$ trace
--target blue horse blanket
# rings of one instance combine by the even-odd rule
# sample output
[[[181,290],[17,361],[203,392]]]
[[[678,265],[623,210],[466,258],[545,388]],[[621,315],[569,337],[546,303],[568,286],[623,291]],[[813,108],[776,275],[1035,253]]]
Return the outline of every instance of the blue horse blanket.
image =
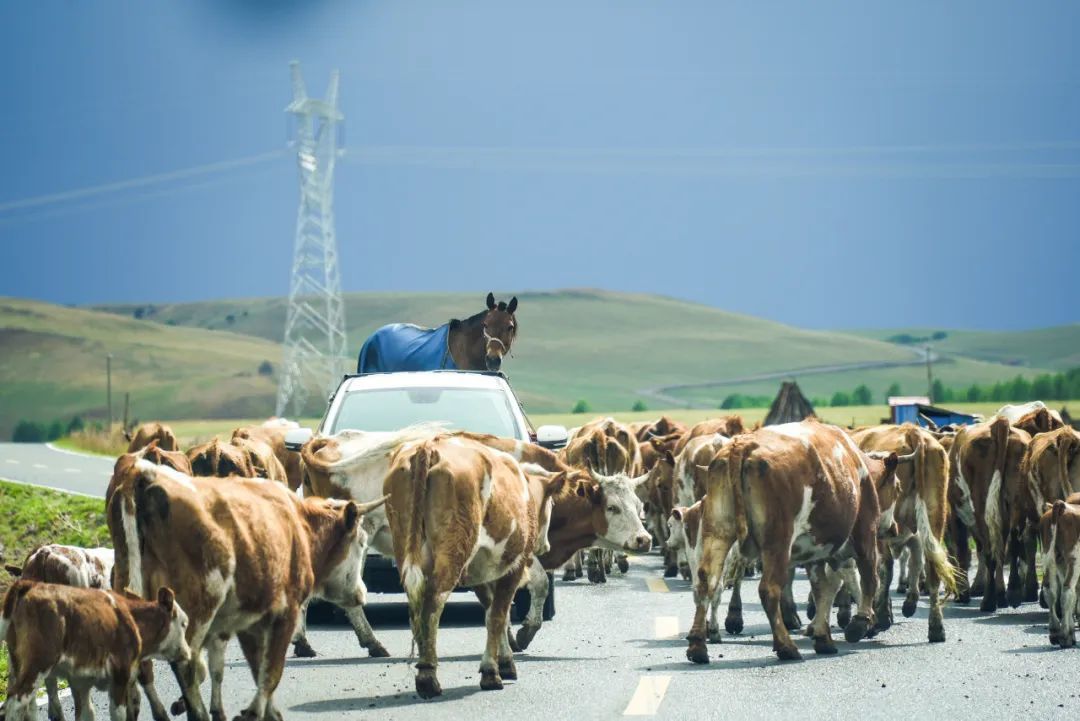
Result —
[[[420,371],[457,368],[449,351],[449,323],[434,329],[424,328],[411,324],[397,323],[384,326],[375,331],[364,343],[359,354],[357,372],[364,373],[410,371]]]

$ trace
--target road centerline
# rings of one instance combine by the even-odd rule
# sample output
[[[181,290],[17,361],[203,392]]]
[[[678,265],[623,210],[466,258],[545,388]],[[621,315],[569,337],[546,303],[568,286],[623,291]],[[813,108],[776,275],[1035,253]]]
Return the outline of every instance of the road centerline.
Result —
[[[654,619],[654,637],[659,640],[676,638],[679,633],[679,625],[677,616],[659,616]]]
[[[641,677],[635,692],[623,713],[624,716],[651,716],[656,714],[665,695],[671,680],[671,676],[665,675],[646,675]]]
[[[650,592],[665,593],[669,592],[669,589],[666,583],[662,578],[654,577],[648,577],[646,580],[646,584]]]

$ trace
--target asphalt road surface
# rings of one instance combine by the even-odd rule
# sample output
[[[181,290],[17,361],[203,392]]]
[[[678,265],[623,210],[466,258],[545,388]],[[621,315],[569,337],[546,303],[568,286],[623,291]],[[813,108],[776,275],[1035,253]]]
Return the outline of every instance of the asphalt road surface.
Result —
[[[711,665],[698,667],[685,660],[685,639],[693,609],[687,582],[661,579],[658,555],[633,558],[628,575],[616,574],[603,586],[557,581],[557,616],[538,633],[529,650],[516,656],[519,679],[497,692],[480,692],[478,668],[484,642],[479,607],[464,593],[448,609],[439,638],[439,677],[445,692],[442,698],[426,702],[415,697],[408,625],[402,596],[371,595],[370,617],[393,659],[368,659],[348,627],[316,626],[308,631],[317,659],[289,659],[275,699],[286,718],[443,719],[589,719],[641,714],[665,718],[773,719],[794,714],[806,719],[875,718],[1075,718],[1080,706],[1077,651],[1058,651],[1047,644],[1046,612],[1033,603],[992,615],[979,614],[977,607],[945,606],[947,643],[930,645],[926,640],[926,603],[911,620],[899,615],[900,598],[894,599],[897,624],[874,639],[848,645],[836,632],[838,656],[815,656],[808,639],[796,639],[806,661],[782,664],[773,656],[768,626],[750,580],[744,596],[746,627],[742,634],[710,647]],[[6,478],[103,492],[108,461],[85,459],[86,479],[64,469],[80,467],[78,459],[43,448],[0,445],[0,465]],[[235,640],[229,647],[224,694],[229,718],[246,708],[255,688]],[[179,695],[167,669],[159,668],[158,679],[164,699]],[[108,717],[107,701],[95,693],[98,717]],[[805,598],[809,584],[799,575],[795,598]],[[65,714],[72,715],[71,699],[65,699]],[[34,470],[22,474],[23,460]]]

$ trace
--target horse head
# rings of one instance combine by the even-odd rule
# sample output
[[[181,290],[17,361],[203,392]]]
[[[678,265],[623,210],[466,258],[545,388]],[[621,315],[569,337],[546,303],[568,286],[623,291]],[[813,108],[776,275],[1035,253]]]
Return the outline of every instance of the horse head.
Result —
[[[483,335],[485,346],[485,364],[488,371],[496,371],[500,370],[503,357],[509,352],[517,331],[517,322],[514,314],[519,303],[515,295],[509,302],[496,302],[493,293],[489,293],[486,300],[487,311],[483,318]]]

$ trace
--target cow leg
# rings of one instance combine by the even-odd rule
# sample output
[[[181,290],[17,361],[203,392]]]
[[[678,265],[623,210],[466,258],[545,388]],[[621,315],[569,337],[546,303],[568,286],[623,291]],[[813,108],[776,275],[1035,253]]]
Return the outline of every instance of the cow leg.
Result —
[[[169,721],[170,717],[160,697],[157,692],[154,679],[153,661],[145,660],[140,663],[137,679],[147,699],[154,721]]]
[[[616,553],[614,556],[616,564],[621,573],[626,574],[629,569],[629,563],[627,554],[623,553]],[[667,576],[666,570],[664,575]]]
[[[1031,533],[1027,534],[1024,544],[1024,563],[1025,567],[1024,582],[1024,593],[1023,600],[1030,603],[1038,601],[1039,582],[1037,576],[1036,555],[1037,557],[1037,535],[1033,528]]]
[[[942,581],[931,558],[930,559],[928,548],[926,552],[925,565],[929,603],[928,634],[928,639],[930,643],[944,642],[946,638],[943,622],[942,601],[940,590]]]
[[[890,594],[894,569],[894,559],[892,549],[888,543],[882,543],[881,561],[879,567],[879,591],[875,600],[874,610],[875,614],[875,631],[884,631],[890,628],[894,620],[892,608],[892,600]],[[901,571],[905,570],[904,555],[901,552]]]
[[[367,650],[370,657],[387,657],[391,655],[376,637],[362,606],[356,606],[345,610],[347,616],[361,646]]]
[[[584,570],[587,551],[585,550],[579,550],[574,556],[574,568],[575,578],[580,578],[584,577]]]
[[[905,600],[902,607],[902,612],[905,618],[910,618],[916,611],[919,599],[920,580],[924,571],[925,551],[917,535],[906,544],[904,550],[907,555],[907,566],[910,582]],[[933,564],[925,564],[927,570]]]
[[[211,682],[211,693],[210,712],[212,721],[226,721],[222,697],[222,688],[225,666],[225,651],[228,638],[215,637],[209,640],[206,645],[208,670]]]
[[[1060,602],[1061,598],[1061,579],[1054,558],[1055,554],[1053,546],[1044,553],[1044,568],[1043,585],[1044,599],[1048,610],[1049,620],[1049,639],[1051,644],[1056,645],[1060,643],[1062,627],[1062,618]]]
[[[808,595],[806,605],[806,612],[809,620],[813,620],[815,618],[817,609],[814,591],[812,588]]]
[[[853,591],[857,588],[860,592],[857,612],[845,628],[845,639],[850,643],[857,642],[866,636],[873,626],[873,604],[878,588],[877,563],[877,550],[875,540],[860,544],[856,542],[856,557],[853,564],[850,560],[841,567],[842,573],[846,573],[845,580]],[[854,571],[857,566],[857,577]],[[860,538],[856,533],[855,538]]]
[[[1020,531],[1014,530],[1007,539],[1007,557],[1009,564],[1009,575],[1006,594],[1006,601],[1011,608],[1018,608],[1023,600],[1024,588],[1024,582],[1023,578],[1026,574],[1023,544]]]
[[[84,682],[71,683],[72,696],[76,721],[94,721],[95,717],[93,706],[90,699],[90,692],[92,684]],[[29,709],[27,709],[26,721],[30,721],[33,716]]]
[[[602,549],[593,548],[589,549],[589,553],[587,561],[587,570],[588,578],[591,583],[606,583],[606,578],[603,555]]]
[[[295,607],[250,628],[238,636],[256,683],[256,694],[249,706],[237,719],[244,721],[258,721],[280,718],[280,714],[273,705],[272,698],[282,675],[285,657],[295,629],[299,608]]]
[[[784,586],[781,598],[781,611],[785,627],[790,631],[798,630],[802,628],[802,622],[797,612],[797,608],[793,596],[793,583],[796,568],[793,565],[788,572],[788,578],[787,582]]]
[[[47,716],[50,721],[63,721],[64,716],[59,697],[58,680],[54,675],[51,674],[45,677],[44,684],[46,689],[48,701],[47,710]]]
[[[759,585],[759,596],[770,623],[773,635],[773,649],[781,660],[801,660],[801,655],[791,638],[784,622],[781,606],[785,586],[789,578],[790,553],[786,547],[778,550],[762,550],[762,578]]]
[[[173,663],[171,667],[175,676],[183,698],[173,705],[174,714],[182,713],[186,710],[188,721],[210,721],[209,715],[203,702],[199,688],[200,657],[202,650],[201,645],[192,645],[192,656],[190,661]]]
[[[124,667],[113,668],[109,689],[110,721],[127,721],[128,715],[128,703],[132,684],[131,674],[132,666]]]
[[[18,665],[13,656],[10,660],[8,695],[4,708],[6,721],[32,721],[37,717],[36,706],[36,691],[44,683],[46,676],[27,667]],[[87,687],[85,696],[88,706],[89,689]]]
[[[537,559],[533,558],[529,573],[527,585],[530,595],[530,607],[525,619],[516,636],[517,649],[513,649],[513,644],[511,644],[511,650],[523,650],[527,649],[533,638],[542,626],[543,618],[543,608],[549,592],[548,576],[543,567]]]
[[[741,585],[744,578],[742,564],[734,570],[733,579],[732,592],[729,600],[725,622],[725,629],[729,634],[734,635],[741,633],[744,627],[743,610],[741,595]],[[719,599],[717,599],[717,605],[719,605]]]
[[[433,579],[428,579],[423,585],[418,598],[409,600],[411,623],[414,638],[419,650],[419,659],[416,665],[415,687],[419,696],[425,699],[439,696],[443,693],[436,674],[437,664],[437,638],[439,622],[449,591],[442,592],[435,588]],[[505,632],[505,622],[500,632]]]
[[[996,585],[997,575],[997,569],[995,560],[991,559],[991,553],[979,552],[979,570],[981,573],[985,567],[985,584],[983,590],[983,596],[980,605],[980,610],[984,612],[993,612],[997,610],[998,606],[997,599],[998,595]],[[975,581],[978,582],[978,574]]]
[[[604,568],[605,574],[610,575],[613,571],[613,567],[615,556],[615,552],[608,550],[602,551],[602,556],[604,563]]]
[[[855,586],[849,584],[847,578],[844,578],[840,589],[836,595],[835,604],[837,608],[837,624],[839,628],[844,629],[849,625],[852,614],[852,606]]]
[[[1059,645],[1063,648],[1069,648],[1075,646],[1076,642],[1075,635],[1075,618],[1077,610],[1077,587],[1080,582],[1080,554],[1074,551],[1066,561],[1071,561],[1062,580],[1062,587],[1060,596],[1061,614],[1061,620],[1059,638]]]
[[[707,647],[706,606],[711,599],[722,592],[724,566],[734,538],[721,536],[702,538],[702,555],[694,585],[695,616],[687,638],[688,642],[687,657],[692,662],[702,664],[709,662]]]
[[[910,550],[906,547],[901,550],[899,557],[900,570],[896,590],[898,594],[902,595],[908,593],[910,573],[907,562]],[[883,559],[883,563],[889,563],[889,572],[888,576],[890,580],[889,584],[886,588],[886,594],[891,587],[892,567],[893,560],[891,552],[887,559]]]
[[[814,649],[816,653],[828,655],[837,653],[837,649],[831,635],[830,619],[832,604],[842,582],[840,575],[823,563],[817,563],[807,569],[816,606],[821,612],[816,614],[812,622],[807,628],[807,635],[814,640]]]
[[[679,570],[678,553],[670,548],[665,547],[664,552],[665,567],[664,572],[664,578],[673,578],[678,576]]]
[[[301,607],[300,615],[293,641],[294,649],[294,655],[299,658],[308,658],[317,657],[316,653],[308,641],[306,633],[307,628],[307,624],[306,620],[309,601],[305,601]]]
[[[515,592],[521,581],[522,570],[518,569],[488,585],[490,600],[486,613],[487,640],[480,667],[481,679],[480,686],[482,690],[501,690],[503,686],[503,679],[516,680],[517,674],[512,655],[504,631],[507,625],[510,606]]]

